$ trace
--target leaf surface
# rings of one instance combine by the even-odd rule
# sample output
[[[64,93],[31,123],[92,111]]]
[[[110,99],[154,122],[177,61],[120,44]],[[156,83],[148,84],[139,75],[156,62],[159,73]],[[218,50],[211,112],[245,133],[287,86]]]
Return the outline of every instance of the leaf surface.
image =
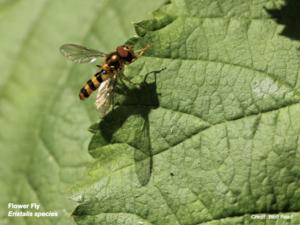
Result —
[[[264,224],[296,224],[300,222],[299,212],[300,206],[299,175],[300,169],[299,146],[300,120],[299,43],[280,35],[283,27],[271,18],[266,9],[281,9],[282,1],[255,0],[251,1],[174,0],[154,12],[153,19],[143,21],[135,25],[138,38],[129,40],[138,49],[150,44],[150,49],[138,60],[126,68],[125,73],[133,81],[142,83],[140,87],[121,87],[117,99],[118,106],[101,121],[92,127],[94,134],[89,146],[89,152],[96,159],[90,170],[91,178],[75,196],[82,201],[73,213],[78,224],[110,224],[114,225],[135,224],[167,225]],[[261,213],[280,215],[281,219],[267,220],[254,219],[250,216]],[[282,219],[285,216],[293,216],[292,220]]]

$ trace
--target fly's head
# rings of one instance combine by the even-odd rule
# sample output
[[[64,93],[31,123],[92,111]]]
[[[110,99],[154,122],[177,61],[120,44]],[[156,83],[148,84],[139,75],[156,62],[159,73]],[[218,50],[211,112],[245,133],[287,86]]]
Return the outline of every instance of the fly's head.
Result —
[[[118,47],[117,47],[116,51],[119,57],[127,63],[129,63],[133,62],[136,57],[134,53],[133,48],[127,45],[123,45]]]

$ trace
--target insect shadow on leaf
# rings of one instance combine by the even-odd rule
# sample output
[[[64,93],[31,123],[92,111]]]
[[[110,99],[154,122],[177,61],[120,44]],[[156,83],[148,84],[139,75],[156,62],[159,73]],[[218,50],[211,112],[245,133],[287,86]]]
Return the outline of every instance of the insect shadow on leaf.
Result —
[[[300,1],[298,0],[286,0],[284,5],[279,9],[265,9],[276,21],[276,22],[285,26],[282,32],[281,31],[281,35],[288,37],[295,40],[300,40],[300,28],[299,30],[300,24]]]
[[[127,135],[131,137],[124,142],[134,148],[134,155],[135,169],[139,183],[143,186],[147,184],[151,177],[153,162],[151,142],[150,134],[149,115],[150,111],[158,107],[159,103],[158,94],[156,88],[156,75],[166,68],[164,68],[158,71],[154,71],[147,73],[144,77],[144,81],[137,87],[131,88],[125,85],[119,85],[116,89],[116,93],[122,94],[126,98],[119,104],[100,121],[99,128],[101,133],[107,143],[116,143],[123,142],[114,137],[114,134],[120,130],[124,124],[130,117],[134,117],[134,124],[128,129],[124,130],[124,132],[131,132]],[[154,81],[148,83],[147,78],[150,74],[154,74]]]

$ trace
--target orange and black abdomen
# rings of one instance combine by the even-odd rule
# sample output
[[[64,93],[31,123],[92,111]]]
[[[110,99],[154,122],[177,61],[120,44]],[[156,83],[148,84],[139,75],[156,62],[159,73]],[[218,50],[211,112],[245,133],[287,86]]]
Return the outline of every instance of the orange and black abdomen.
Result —
[[[87,81],[85,85],[80,91],[79,96],[81,100],[85,100],[84,99],[89,97],[93,91],[95,91],[100,85],[103,80],[103,79],[102,75],[106,74],[106,72],[105,70],[101,70],[101,71],[95,74],[92,78]]]

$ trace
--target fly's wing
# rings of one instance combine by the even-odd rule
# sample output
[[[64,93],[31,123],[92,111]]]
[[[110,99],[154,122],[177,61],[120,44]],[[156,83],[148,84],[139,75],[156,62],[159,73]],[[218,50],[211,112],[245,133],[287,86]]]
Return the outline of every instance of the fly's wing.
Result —
[[[97,58],[106,56],[106,54],[97,50],[87,48],[83,46],[75,44],[65,44],[60,47],[60,51],[62,55],[66,57],[68,59],[76,63],[89,63],[94,62]]]
[[[104,117],[108,112],[112,104],[114,80],[111,78],[102,82],[99,88],[98,89],[96,97],[96,101],[95,103],[96,107],[99,112],[101,117]]]

